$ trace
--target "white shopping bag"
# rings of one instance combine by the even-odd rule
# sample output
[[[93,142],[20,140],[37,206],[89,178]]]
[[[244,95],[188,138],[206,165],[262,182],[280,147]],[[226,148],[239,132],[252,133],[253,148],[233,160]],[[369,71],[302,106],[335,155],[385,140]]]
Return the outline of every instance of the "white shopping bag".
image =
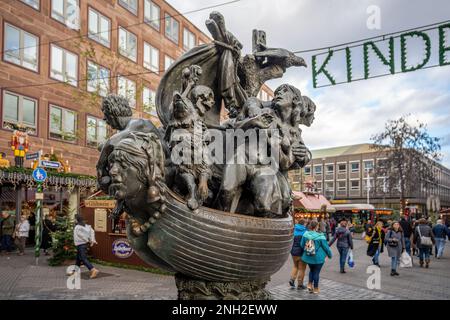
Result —
[[[412,259],[410,255],[405,251],[406,252],[403,252],[400,258],[400,267],[403,268],[411,268],[412,266]]]

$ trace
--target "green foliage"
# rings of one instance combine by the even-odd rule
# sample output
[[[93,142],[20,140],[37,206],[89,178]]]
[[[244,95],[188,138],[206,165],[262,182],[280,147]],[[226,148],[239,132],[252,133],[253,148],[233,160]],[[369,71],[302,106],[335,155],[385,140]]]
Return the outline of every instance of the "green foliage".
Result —
[[[76,248],[74,244],[73,238],[74,220],[73,222],[68,213],[63,216],[58,216],[56,220],[56,231],[52,233],[52,246],[53,256],[47,260],[50,266],[58,266],[62,264],[67,260],[72,260],[76,258]]]
[[[331,83],[332,85],[336,85],[336,81],[326,69],[326,67],[330,60],[333,55],[334,51],[330,50],[327,56],[319,70],[317,70],[317,63],[316,59],[317,55],[312,56],[312,62],[313,82],[313,87],[316,88],[317,86],[317,76],[321,73],[323,73],[328,79]]]

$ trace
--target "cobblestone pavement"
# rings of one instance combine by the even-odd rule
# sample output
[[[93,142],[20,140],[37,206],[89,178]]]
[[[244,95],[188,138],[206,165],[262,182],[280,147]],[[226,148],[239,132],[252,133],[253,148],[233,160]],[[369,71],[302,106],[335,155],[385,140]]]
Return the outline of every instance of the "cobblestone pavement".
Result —
[[[174,278],[170,276],[160,275],[151,273],[99,265],[100,273],[97,279],[90,280],[86,269],[82,267],[81,290],[73,290],[67,289],[66,267],[48,267],[45,257],[41,257],[38,266],[35,265],[33,253],[30,249],[25,256],[18,256],[14,254],[7,256],[0,256],[0,299],[54,299],[58,300],[83,299],[91,300],[102,299],[160,299],[176,299],[177,293]],[[356,265],[354,269],[348,269],[348,274],[339,274],[338,255],[334,245],[332,249],[334,255],[332,260],[327,260],[322,272],[320,283],[321,293],[317,295],[310,294],[304,290],[292,290],[287,284],[292,264],[290,258],[280,271],[273,276],[267,288],[272,294],[274,299],[299,300],[319,300],[323,299],[340,300],[345,299],[352,300],[357,299],[372,300],[417,299],[450,299],[450,247],[446,252],[443,259],[438,260],[432,257],[432,262],[429,269],[419,268],[416,260],[414,268],[407,269],[399,269],[400,277],[389,277],[390,261],[385,252],[381,257],[381,290],[369,290],[366,285],[368,275],[365,270],[370,264],[370,258],[365,255],[366,243],[360,240],[355,240],[355,248],[354,253]]]
[[[365,300],[367,296],[371,296],[375,299],[385,299],[391,296],[400,299],[450,300],[450,243],[447,241],[444,257],[440,259],[432,257],[429,269],[419,267],[418,258],[413,257],[413,268],[399,268],[400,277],[390,277],[390,260],[386,251],[380,256],[381,274],[381,290],[367,290],[367,280],[370,275],[366,273],[367,267],[371,265],[371,258],[366,255],[367,246],[364,240],[354,239],[354,251],[355,267],[351,269],[346,267],[347,274],[339,274],[339,257],[335,245],[332,246],[333,258],[326,261],[321,273],[320,287],[321,291],[319,299],[329,297],[333,299],[354,299],[360,297]],[[272,280],[268,285],[269,290],[273,291],[287,299],[294,299],[306,296],[310,299],[318,299],[289,289],[288,282],[292,264],[290,258],[278,273],[272,276]]]

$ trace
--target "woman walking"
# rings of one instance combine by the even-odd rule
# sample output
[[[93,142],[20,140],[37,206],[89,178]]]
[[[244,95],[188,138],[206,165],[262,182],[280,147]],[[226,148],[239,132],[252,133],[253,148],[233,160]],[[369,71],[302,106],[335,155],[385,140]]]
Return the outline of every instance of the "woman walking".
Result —
[[[300,245],[303,250],[302,256],[302,260],[308,265],[310,269],[309,276],[309,281],[307,287],[310,293],[318,294],[320,292],[319,288],[319,284],[320,272],[327,256],[331,259],[332,257],[332,253],[329,247],[324,234],[319,232],[318,231],[318,222],[313,220],[310,224],[310,231],[306,231],[302,237]]]
[[[24,251],[27,239],[29,235],[30,227],[30,225],[26,215],[21,215],[20,222],[16,227],[15,236],[16,244],[19,250],[18,256],[19,254],[20,256],[24,255]]]
[[[304,277],[305,273],[306,265],[301,259],[302,253],[302,248],[300,245],[302,237],[307,229],[305,225],[306,223],[305,219],[302,218],[297,221],[294,228],[294,242],[291,251],[293,262],[293,266],[290,279],[289,284],[291,288],[295,288],[295,281],[297,278],[297,290],[307,289],[303,284]]]
[[[391,259],[391,276],[398,276],[399,274],[397,270],[400,260],[401,255],[406,247],[404,234],[399,222],[394,221],[388,231],[386,235],[385,242],[388,251],[388,255]]]
[[[435,245],[435,240],[434,235],[431,228],[428,224],[427,219],[421,218],[417,227],[415,228],[413,242],[415,244],[419,251],[420,267],[423,267],[425,260],[425,267],[428,268],[430,263],[430,256],[432,249],[434,243]]]
[[[85,223],[81,215],[77,215],[76,218],[77,223],[74,229],[74,242],[77,249],[76,266],[80,267],[82,262],[91,272],[90,277],[91,279],[97,277],[99,272],[89,261],[87,257],[87,253],[88,245],[92,246],[97,243],[95,239],[95,233],[91,226]]]
[[[383,229],[383,222],[379,220],[375,225],[374,228],[368,228],[367,234],[369,237],[367,253],[368,256],[372,257],[373,264],[379,267],[379,256],[384,250],[384,245],[385,233]]]

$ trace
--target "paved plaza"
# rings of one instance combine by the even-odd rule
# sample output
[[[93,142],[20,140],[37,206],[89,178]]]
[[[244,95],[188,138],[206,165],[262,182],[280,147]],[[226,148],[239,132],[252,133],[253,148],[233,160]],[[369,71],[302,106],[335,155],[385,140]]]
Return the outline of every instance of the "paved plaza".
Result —
[[[46,257],[41,257],[38,266],[35,265],[33,253],[30,249],[25,256],[18,256],[14,254],[0,257],[0,299],[86,299],[90,300],[107,299],[176,299],[177,293],[173,277],[145,272],[97,265],[101,272],[97,279],[89,280],[87,270],[82,268],[81,289],[67,290],[66,267],[49,267],[46,262]],[[292,263],[289,259],[282,269],[273,276],[268,288],[275,299],[304,300],[321,300],[325,299],[338,300],[346,299],[351,300],[385,300],[408,299],[450,299],[450,248],[445,254],[443,259],[438,260],[433,257],[430,269],[419,268],[416,264],[412,269],[399,269],[400,277],[389,277],[390,267],[390,261],[385,252],[381,258],[381,290],[369,290],[366,285],[368,275],[365,270],[370,264],[370,258],[365,255],[366,243],[360,240],[355,240],[355,269],[349,269],[347,274],[340,274],[336,249],[333,245],[334,256],[332,260],[327,260],[321,275],[321,293],[317,295],[312,295],[303,290],[290,289],[287,283]]]

